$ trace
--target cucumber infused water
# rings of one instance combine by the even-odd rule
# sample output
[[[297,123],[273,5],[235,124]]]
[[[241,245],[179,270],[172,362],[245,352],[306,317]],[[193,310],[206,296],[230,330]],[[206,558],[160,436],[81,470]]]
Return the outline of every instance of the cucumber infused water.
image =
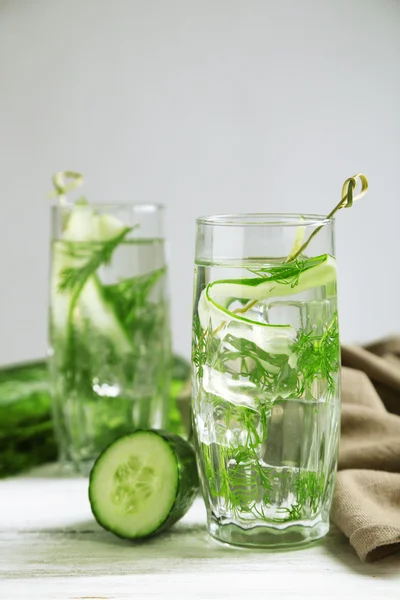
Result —
[[[336,263],[334,256],[332,219],[317,216],[247,214],[198,218],[195,263],[192,362],[192,415],[200,478],[207,511],[209,533],[220,541],[247,546],[280,546],[301,545],[327,534],[337,460],[340,419],[340,353],[337,306]]]
[[[195,306],[193,346],[194,377],[193,409],[201,477],[213,535],[225,541],[255,544],[297,543],[323,534],[326,529],[333,489],[339,431],[339,343],[338,334],[335,261],[331,256],[323,255],[309,259],[299,260],[292,265],[265,260],[231,261],[217,264],[197,263],[195,278]]]
[[[160,232],[160,209],[154,206],[117,205],[111,206],[93,205],[81,200],[75,204],[53,207],[53,228],[51,280],[50,287],[50,363],[54,420],[62,461],[72,464],[87,473],[100,452],[118,437],[139,428],[165,428],[168,408],[170,360],[170,346],[164,241]]]
[[[192,373],[192,418],[202,490],[207,509],[209,533],[220,541],[247,546],[297,546],[323,537],[328,531],[338,451],[340,420],[340,348],[338,326],[336,276],[336,261],[334,257],[334,216],[340,209],[350,207],[368,191],[368,181],[364,174],[356,174],[344,182],[340,201],[327,216],[265,213],[217,215],[197,218],[194,290]]]

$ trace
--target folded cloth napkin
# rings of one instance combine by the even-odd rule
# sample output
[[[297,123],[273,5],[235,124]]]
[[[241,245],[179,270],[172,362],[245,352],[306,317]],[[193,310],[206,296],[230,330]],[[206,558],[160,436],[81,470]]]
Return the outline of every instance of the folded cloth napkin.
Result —
[[[342,421],[338,471],[332,511],[332,520],[348,538],[361,560],[374,561],[400,550],[400,338],[392,338],[366,347],[342,346]]]

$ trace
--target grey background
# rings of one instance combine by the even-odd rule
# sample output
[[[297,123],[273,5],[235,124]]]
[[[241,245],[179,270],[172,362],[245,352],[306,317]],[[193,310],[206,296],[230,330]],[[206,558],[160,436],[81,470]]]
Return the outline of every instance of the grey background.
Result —
[[[400,99],[400,3],[394,0],[31,0],[0,1],[0,170],[1,174],[0,265],[1,279],[0,362],[9,362],[44,355],[46,339],[49,220],[47,195],[52,172],[71,167],[86,173],[86,194],[94,201],[162,202],[167,206],[166,229],[170,242],[170,276],[174,346],[181,354],[189,355],[195,217],[200,214],[243,211],[275,211],[328,212],[339,200],[343,179],[360,170],[370,176],[370,194],[349,211],[342,211],[337,222],[341,330],[344,341],[363,341],[400,330],[398,298]]]

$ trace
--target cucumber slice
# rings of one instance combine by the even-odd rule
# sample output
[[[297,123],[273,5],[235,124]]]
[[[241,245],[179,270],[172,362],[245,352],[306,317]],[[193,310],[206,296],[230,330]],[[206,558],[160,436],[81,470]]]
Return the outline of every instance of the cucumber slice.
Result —
[[[178,436],[157,430],[139,430],[113,442],[97,459],[90,474],[89,491],[89,499],[94,517],[103,528],[123,538],[136,539],[148,537],[161,533],[182,518],[192,504],[199,490],[198,475],[194,450],[187,442]]]

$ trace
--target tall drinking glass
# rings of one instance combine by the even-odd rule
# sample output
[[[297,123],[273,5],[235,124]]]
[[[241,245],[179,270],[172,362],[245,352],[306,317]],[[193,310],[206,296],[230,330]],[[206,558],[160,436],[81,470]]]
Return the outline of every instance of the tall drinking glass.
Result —
[[[170,361],[170,342],[164,246],[162,227],[162,208],[154,205],[94,205],[83,202],[52,208],[52,258],[50,292],[50,368],[54,419],[62,463],[71,463],[83,472],[87,472],[96,457],[114,439],[137,428],[164,427],[167,419]]]
[[[298,545],[322,537],[327,533],[337,460],[340,411],[340,351],[338,331],[336,265],[334,256],[333,221],[317,215],[240,214],[198,218],[197,225],[194,296],[192,409],[194,432],[203,493],[207,508],[209,533],[221,541],[239,545],[260,546]],[[321,226],[304,250],[298,254],[304,241]]]

